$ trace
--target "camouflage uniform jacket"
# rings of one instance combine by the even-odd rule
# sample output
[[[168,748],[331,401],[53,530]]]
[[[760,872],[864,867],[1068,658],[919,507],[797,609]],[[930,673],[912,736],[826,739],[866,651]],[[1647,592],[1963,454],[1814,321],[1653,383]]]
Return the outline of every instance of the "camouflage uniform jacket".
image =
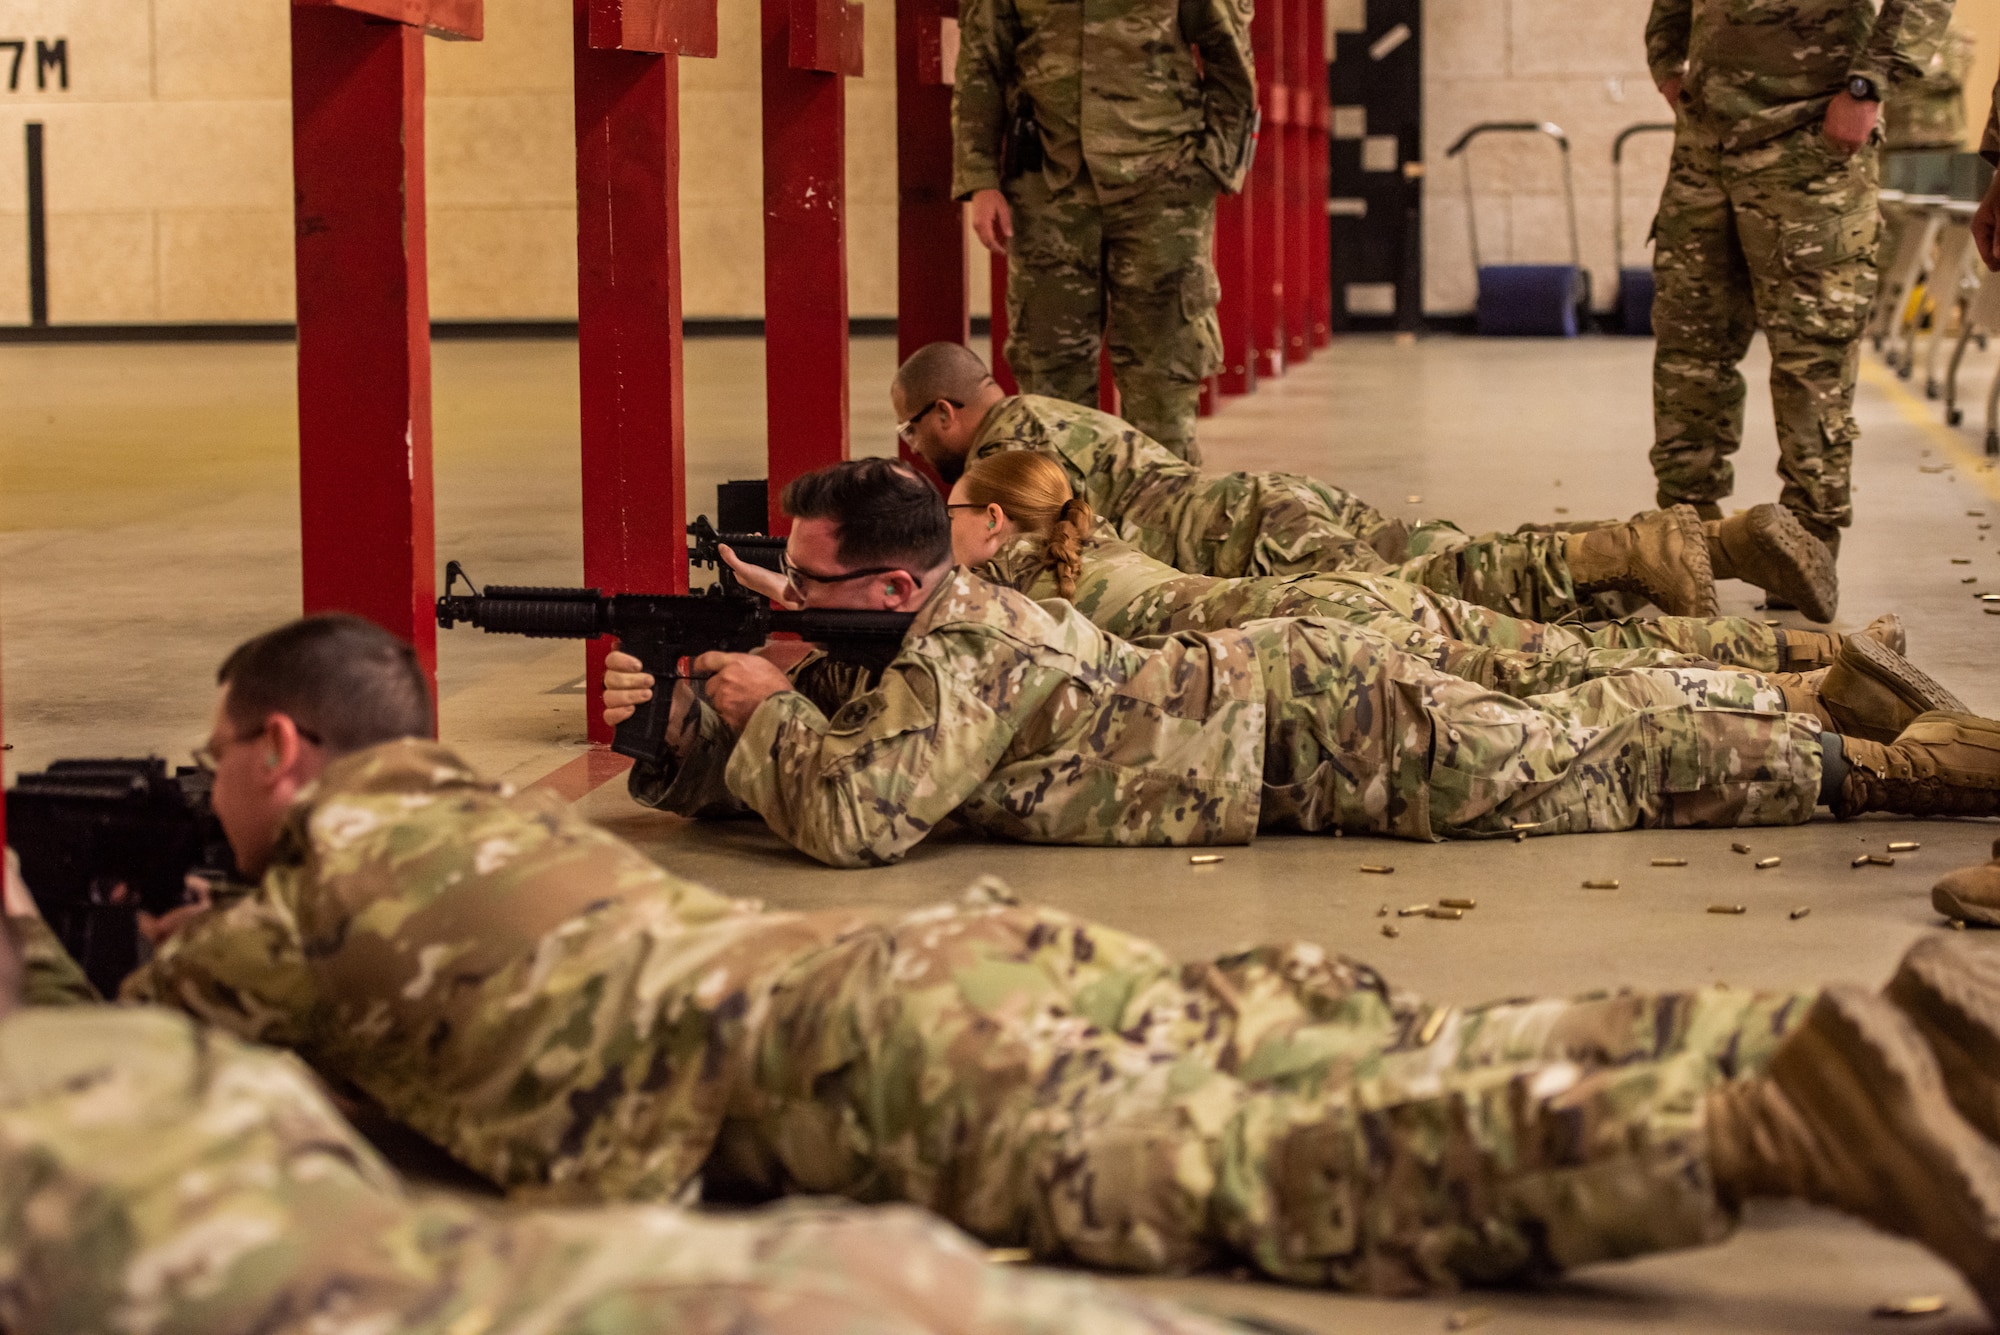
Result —
[[[686,813],[719,809],[715,780],[797,848],[832,866],[893,863],[949,816],[989,835],[1032,842],[1107,845],[1246,843],[1258,828],[1263,774],[1266,694],[1255,643],[1240,632],[1168,637],[1141,647],[1107,635],[1065,602],[1043,604],[959,570],[947,577],[919,612],[899,657],[830,716],[797,691],[777,694],[758,707],[737,739],[704,706],[701,738],[673,777],[633,773],[632,790],[643,802]]]
[[[1242,186],[1237,151],[1256,104],[1250,37],[1251,0],[964,0],[959,9],[960,43],[953,98],[955,198],[1001,186],[1001,137],[1016,99],[1028,98],[1040,125],[1046,183],[1054,193],[1086,177],[1106,203],[1138,193],[1150,178],[1194,157],[1232,192]]]
[[[733,1084],[731,1027],[758,1021],[769,974],[855,916],[763,913],[676,878],[544,793],[516,793],[481,781],[438,745],[398,741],[339,759],[291,811],[268,871],[254,892],[191,923],[124,984],[124,999],[172,1005],[244,1037],[291,1048],[497,1184],[575,1198],[664,1199],[678,1191],[707,1157]]]
[[[1886,96],[1894,83],[1920,74],[1944,35],[1953,0],[1880,0],[1879,14],[1874,0],[1654,0],[1646,32],[1648,63],[1656,84],[1682,75],[1687,112],[1720,136],[1723,148],[1732,151],[1752,146],[1822,117],[1830,101],[1850,76],[1868,76]]]
[[[1224,1325],[1117,1293],[1085,1279],[985,1264],[974,1244],[934,1216],[909,1206],[866,1208],[797,1202],[720,1218],[648,1205],[568,1210],[500,1208],[459,1195],[410,1190],[327,1101],[319,1084],[291,1055],[247,1045],[162,1009],[22,1010],[0,1021],[0,1316],[10,1335],[356,1335],[828,1335],[1048,1335],[1069,1330],[1134,1335],[1223,1335]]]
[[[1965,85],[1975,60],[1976,46],[1973,36],[1954,25],[1930,58],[1919,77],[1902,85],[1886,99],[1882,114],[1885,147],[1892,150],[1960,150],[1966,135]]]
[[[967,455],[969,460],[1010,449],[1031,449],[1061,463],[1075,492],[1128,543],[1150,557],[1189,574],[1238,577],[1260,569],[1258,546],[1273,518],[1288,510],[1338,514],[1349,504],[1324,484],[1303,475],[1271,472],[1207,475],[1120,419],[1097,410],[1038,395],[1016,395],[995,404],[981,424]],[[1361,569],[1388,569],[1386,560],[1364,560]]]

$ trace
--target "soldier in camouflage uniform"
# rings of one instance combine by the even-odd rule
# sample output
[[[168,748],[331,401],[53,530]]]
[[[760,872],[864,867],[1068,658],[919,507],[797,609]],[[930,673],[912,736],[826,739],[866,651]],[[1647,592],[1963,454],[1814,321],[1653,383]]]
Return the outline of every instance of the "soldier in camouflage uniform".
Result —
[[[697,663],[705,698],[677,689],[673,763],[634,766],[629,785],[637,800],[685,814],[752,809],[793,846],[833,866],[895,862],[946,818],[987,835],[1033,842],[1122,845],[1246,842],[1261,828],[1409,837],[1804,822],[1822,800],[1844,814],[1889,808],[2000,813],[2000,725],[1958,714],[1927,714],[1885,754],[1877,743],[1823,731],[1811,715],[1787,713],[1784,692],[1766,678],[1724,669],[1677,668],[1623,673],[1522,702],[1447,675],[1356,626],[1316,620],[1258,620],[1241,629],[1173,634],[1135,645],[1103,633],[1068,603],[1041,603],[952,567],[943,505],[914,473],[888,460],[855,460],[806,475],[787,486],[789,563],[805,604],[914,614],[899,653],[877,676],[831,698],[809,699],[771,661],[748,654],[706,654]],[[649,696],[652,680],[629,655],[614,656],[606,680],[607,722]],[[1853,786],[1882,768],[1937,776],[1935,795]],[[1902,758],[1936,742],[1939,759]]]
[[[962,345],[939,343],[911,355],[891,389],[904,440],[952,483],[973,458],[1011,449],[1033,449],[1061,462],[1077,494],[1136,548],[1189,574],[1236,577],[1331,571],[1384,574],[1520,618],[1553,621],[1597,614],[1590,595],[1614,590],[1637,594],[1675,615],[1712,616],[1717,611],[1714,578],[1740,577],[1786,592],[1828,620],[1838,599],[1826,555],[1774,505],[1706,527],[1688,510],[1662,512],[1625,525],[1582,525],[1470,536],[1442,520],[1407,525],[1340,488],[1297,474],[1269,472],[1205,475],[1125,423],[1089,408],[1037,395],[1006,396],[976,356]]]
[[[1976,57],[1976,40],[1968,31],[1953,24],[1916,77],[1898,86],[1884,99],[1882,113],[1884,154],[1907,152],[1955,153],[1963,149],[1967,127],[1965,87]]]
[[[1211,260],[1216,193],[1241,189],[1255,104],[1247,0],[967,0],[959,9],[959,53],[953,99],[955,198],[972,201],[974,229],[990,250],[1008,255],[1008,363],[1024,389],[1094,407],[1098,402],[1100,345],[1107,345],[1124,416],[1181,458],[1197,462],[1196,421],[1200,383],[1220,369],[1219,284]],[[1011,118],[1030,110],[1039,130],[1011,177],[1002,152]]]
[[[161,1009],[66,1008],[21,1010],[0,1020],[0,1297],[0,1323],[13,1335],[281,1335],[392,1330],[403,1335],[814,1335],[861,1330],[909,1335],[1047,1335],[1068,1330],[1136,1335],[1224,1335],[1230,1327],[1110,1292],[1096,1283],[989,1266],[961,1234],[917,1210],[793,1204],[724,1219],[642,1204],[589,1210],[504,1209],[457,1194],[410,1190],[330,1104],[318,1081],[290,1055],[249,1045]],[[14,932],[40,927],[38,919],[11,918]]]
[[[954,558],[983,577],[1039,600],[1065,598],[1099,628],[1123,639],[1240,627],[1271,617],[1323,618],[1366,628],[1395,648],[1428,661],[1441,671],[1520,699],[1576,687],[1596,677],[1639,668],[1738,666],[1773,676],[1791,712],[1812,713],[1833,730],[1890,741],[1922,709],[1964,707],[1900,656],[1900,619],[1881,617],[1866,634],[1872,643],[1848,645],[1840,637],[1739,618],[1653,618],[1569,626],[1523,621],[1430,593],[1410,583],[1378,576],[1338,574],[1229,580],[1182,574],[1116,539],[1073,497],[1059,465],[1044,455],[1016,450],[980,459],[956,483],[950,496]]]
[[[716,1186],[918,1202],[995,1244],[1117,1269],[1176,1270],[1235,1256],[1286,1280],[1397,1294],[1530,1278],[1569,1266],[1720,1239],[1749,1196],[1804,1196],[1917,1238],[1963,1271],[1990,1305],[2000,1304],[2000,1094],[1985,1055],[2000,1048],[2000,979],[1961,943],[1937,938],[1911,951],[1885,999],[1837,986],[1818,996],[1725,990],[1501,1003],[1468,1010],[1424,1004],[1362,965],[1295,942],[1181,966],[1147,942],[980,887],[960,903],[909,912],[770,913],[682,882],[555,802],[483,783],[435,744],[393,740],[349,752],[280,745],[346,706],[304,694],[253,731],[236,700],[261,690],[248,667],[218,701],[216,809],[256,890],[183,926],[126,985],[127,998],[168,1000],[238,1035],[282,1042],[518,1196],[637,1201],[674,1198],[698,1170]],[[0,1265],[17,1278],[104,1214],[106,1198],[68,1185],[124,1169],[96,1125],[186,1110],[224,1157],[268,1144],[289,1178],[153,1174],[138,1237],[166,1236],[130,1266],[88,1250],[96,1287],[27,1289],[40,1302],[93,1300],[104,1287],[157,1313],[163,1289],[202,1297],[232,1254],[255,1284],[304,1247],[287,1223],[322,1219],[396,1286],[468,1273],[507,1299],[561,1275],[537,1315],[602,1300],[600,1331],[626,1328],[589,1281],[713,1276],[746,1256],[677,1256],[676,1239],[631,1238],[641,1214],[519,1216],[504,1229],[392,1210],[350,1183],[380,1170],[307,1099],[262,1122],[240,1093],[246,1085],[283,1095],[287,1069],[150,1018],[148,1088],[95,1082],[88,1025],[40,1031],[27,1059],[0,1023],[0,1146],[37,1156],[0,1201]],[[771,1269],[860,1302],[876,1272],[833,1275],[842,1223],[770,1259]],[[987,1275],[974,1292],[1033,1321],[1054,1296]],[[242,1210],[201,1230],[196,1183]],[[317,1286],[336,1305],[375,1295]]]
[[[1689,503],[1715,518],[1735,485],[1729,456],[1740,446],[1746,386],[1737,366],[1760,326],[1770,346],[1772,395],[1780,450],[1781,500],[1818,539],[1837,549],[1839,531],[1852,522],[1848,475],[1858,431],[1851,412],[1860,340],[1877,284],[1877,164],[1872,139],[1880,98],[1924,68],[1945,32],[1952,0],[1880,0],[1820,0],[1655,0],[1645,34],[1651,71],[1677,115],[1676,143],[1657,219],[1654,396],[1656,439],[1651,455],[1662,505]]]

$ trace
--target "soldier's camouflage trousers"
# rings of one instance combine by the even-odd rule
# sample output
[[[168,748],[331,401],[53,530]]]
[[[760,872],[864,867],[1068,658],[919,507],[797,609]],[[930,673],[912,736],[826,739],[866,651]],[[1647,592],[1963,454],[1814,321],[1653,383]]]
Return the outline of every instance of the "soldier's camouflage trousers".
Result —
[[[1368,628],[1405,653],[1420,657],[1446,673],[1517,698],[1564,690],[1594,678],[1629,669],[1726,665],[1767,673],[1780,670],[1776,630],[1748,618],[1658,617],[1567,625],[1528,621],[1432,592],[1408,581],[1382,576],[1342,573],[1296,576],[1274,591],[1265,585],[1222,584],[1196,601],[1176,600],[1173,584],[1140,596],[1110,617],[1092,616],[1105,629],[1124,638],[1231,627],[1254,617],[1318,617]]]
[[[1738,367],[1756,329],[1763,328],[1772,357],[1771,388],[1780,452],[1781,502],[1822,538],[1851,522],[1849,468],[1858,431],[1851,413],[1861,336],[1877,288],[1877,161],[1872,145],[1849,158],[1830,144],[1816,122],[1745,150],[1724,151],[1715,136],[1682,118],[1657,220],[1654,393],[1656,439],[1651,454],[1662,503],[1717,503],[1734,491],[1732,455],[1741,443],[1746,388]]]
[[[1005,186],[1015,228],[1008,261],[1006,357],[1022,391],[1097,407],[1100,343],[1107,344],[1124,419],[1184,459],[1199,463],[1196,423],[1200,385],[1221,365],[1221,339],[1216,307],[1220,289],[1211,258],[1217,183],[1204,167],[1192,162],[1167,173],[1134,197],[1102,204],[1087,175],[1053,196],[1040,173],[1031,172]]]
[[[1715,1241],[1733,1222],[1712,1188],[1701,1117],[1705,1091],[1761,1067],[1811,998],[1723,989],[1439,1009],[1392,989],[1371,969],[1306,944],[1275,945],[1181,967],[1149,943],[1051,911],[1001,904],[997,887],[987,897],[863,930],[801,960],[781,981],[717,1164],[762,1187],[922,1203],[992,1243],[1030,1246],[1041,1256],[1134,1270],[1177,1270],[1236,1256],[1281,1279],[1395,1294],[1525,1278],[1575,1264]]]
[[[1446,521],[1426,520],[1412,524],[1381,511],[1353,493],[1299,474],[1240,473],[1200,479],[1198,496],[1188,498],[1185,478],[1156,478],[1136,486],[1114,522],[1120,536],[1149,554],[1186,572],[1232,578],[1327,572],[1382,574],[1418,584],[1434,592],[1528,620],[1551,622],[1581,616],[1595,619],[1604,615],[1594,600],[1579,600],[1566,557],[1566,531],[1527,525],[1513,532],[1470,535]]]
[[[1659,827],[1795,824],[1809,820],[1817,804],[1821,771],[1820,725],[1810,716],[1786,714],[1780,692],[1759,675],[1723,669],[1673,668],[1630,671],[1595,678],[1568,690],[1517,700],[1441,673],[1373,637],[1339,636],[1314,621],[1294,621],[1287,629],[1282,651],[1260,651],[1268,704],[1260,829],[1339,830],[1425,839],[1448,835],[1549,834]]]

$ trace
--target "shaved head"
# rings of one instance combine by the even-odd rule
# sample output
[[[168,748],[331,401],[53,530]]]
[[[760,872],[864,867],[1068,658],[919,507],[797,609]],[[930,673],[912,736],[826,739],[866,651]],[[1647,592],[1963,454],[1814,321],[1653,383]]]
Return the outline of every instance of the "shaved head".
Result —
[[[896,376],[894,386],[910,410],[942,400],[963,405],[972,401],[991,378],[987,365],[963,343],[935,342],[918,349],[903,363]]]

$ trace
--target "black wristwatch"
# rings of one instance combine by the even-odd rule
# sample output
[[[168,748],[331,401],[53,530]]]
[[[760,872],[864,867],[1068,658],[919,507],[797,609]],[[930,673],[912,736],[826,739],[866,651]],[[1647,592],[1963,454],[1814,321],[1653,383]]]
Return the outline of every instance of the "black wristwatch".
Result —
[[[1845,90],[1850,97],[1858,101],[1880,101],[1880,93],[1874,80],[1866,76],[1856,75],[1848,79]]]

